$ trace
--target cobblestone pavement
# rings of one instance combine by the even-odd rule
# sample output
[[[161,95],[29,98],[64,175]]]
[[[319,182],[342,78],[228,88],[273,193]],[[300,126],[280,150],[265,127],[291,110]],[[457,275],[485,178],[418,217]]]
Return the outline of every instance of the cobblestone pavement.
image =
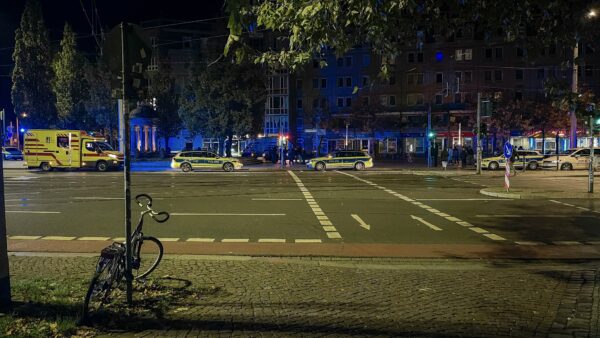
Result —
[[[598,325],[599,275],[594,262],[581,263],[542,261],[530,262],[506,260],[498,261],[464,260],[277,258],[190,256],[167,256],[154,274],[156,284],[173,283],[175,277],[186,280],[181,287],[190,290],[177,298],[168,298],[164,311],[99,327],[101,335],[150,337],[165,336],[190,337],[221,336],[327,336],[496,337],[507,336],[530,337],[599,337]],[[95,262],[94,257],[62,256],[11,256],[10,263],[13,282],[31,279],[54,279],[83,286],[91,275]]]

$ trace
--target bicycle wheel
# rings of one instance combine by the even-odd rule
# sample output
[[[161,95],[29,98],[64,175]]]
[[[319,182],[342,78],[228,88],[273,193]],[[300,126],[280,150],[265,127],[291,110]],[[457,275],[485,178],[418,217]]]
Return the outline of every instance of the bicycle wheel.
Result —
[[[108,302],[112,289],[119,281],[122,276],[122,268],[119,264],[119,257],[107,259],[102,257],[99,262],[96,270],[89,285],[84,301],[81,317],[81,321],[85,323],[89,319],[90,313],[98,311],[104,304]]]
[[[157,238],[150,236],[143,236],[139,243],[136,250],[134,259],[137,259],[139,267],[134,271],[134,275],[135,279],[141,279],[146,277],[157,267],[161,260],[163,255],[163,245]]]

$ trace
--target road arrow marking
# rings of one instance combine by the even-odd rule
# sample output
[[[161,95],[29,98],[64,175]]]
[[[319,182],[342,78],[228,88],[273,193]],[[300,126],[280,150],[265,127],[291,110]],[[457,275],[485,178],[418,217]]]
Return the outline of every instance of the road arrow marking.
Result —
[[[359,216],[355,214],[351,214],[351,217],[355,219],[359,224],[362,227],[367,230],[370,230],[370,225],[365,222]]]
[[[427,226],[433,230],[437,231],[441,231],[442,229],[430,223],[419,217],[412,215],[411,214],[411,218],[415,219]]]

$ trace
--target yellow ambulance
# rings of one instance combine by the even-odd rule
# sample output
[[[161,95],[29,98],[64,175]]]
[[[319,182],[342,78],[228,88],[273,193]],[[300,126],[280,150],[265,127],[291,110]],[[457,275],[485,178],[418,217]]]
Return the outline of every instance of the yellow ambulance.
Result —
[[[35,168],[39,168],[45,171],[50,171],[56,168],[92,168],[103,172],[110,169],[119,168],[123,165],[124,158],[123,154],[116,151],[106,142],[104,138],[90,135],[84,131],[76,130],[28,130],[24,136],[24,146],[23,151],[25,164],[30,169]]]

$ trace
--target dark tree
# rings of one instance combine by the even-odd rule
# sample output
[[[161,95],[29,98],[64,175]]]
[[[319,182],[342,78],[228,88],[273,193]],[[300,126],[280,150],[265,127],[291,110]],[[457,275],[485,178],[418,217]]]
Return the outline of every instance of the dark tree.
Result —
[[[46,27],[45,27],[39,2],[34,0],[29,0],[26,4],[21,20],[20,26],[15,33],[15,48],[13,54],[14,67],[12,77],[13,84],[11,93],[15,114],[27,113],[26,128],[47,128],[56,122],[56,113],[54,104],[55,100],[51,87],[52,74],[51,63],[51,56]]]

